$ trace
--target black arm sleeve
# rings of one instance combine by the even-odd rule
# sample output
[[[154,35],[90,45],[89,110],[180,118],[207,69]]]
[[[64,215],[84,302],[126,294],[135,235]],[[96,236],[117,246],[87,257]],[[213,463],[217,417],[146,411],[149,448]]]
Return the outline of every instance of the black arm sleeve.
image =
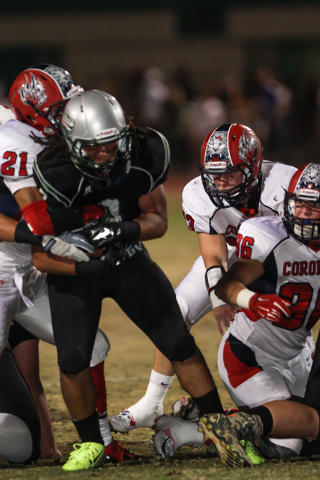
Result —
[[[81,228],[83,225],[83,213],[82,209],[64,209],[52,207],[48,207],[48,213],[51,219],[56,234],[59,235],[67,231],[71,231],[75,229]]]

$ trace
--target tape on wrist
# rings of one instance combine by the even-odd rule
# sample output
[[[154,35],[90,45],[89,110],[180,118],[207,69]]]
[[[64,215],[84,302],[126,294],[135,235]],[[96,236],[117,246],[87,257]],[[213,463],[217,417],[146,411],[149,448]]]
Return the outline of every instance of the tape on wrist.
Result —
[[[205,278],[207,289],[209,294],[215,289],[216,285],[225,272],[224,268],[220,266],[211,266],[213,267],[209,267],[206,271]]]
[[[249,304],[250,300],[255,294],[255,292],[249,291],[251,290],[245,288],[238,293],[236,302],[238,306],[245,309],[249,309]]]
[[[213,309],[214,309],[218,307],[226,304],[225,302],[218,298],[213,289],[209,294]]]

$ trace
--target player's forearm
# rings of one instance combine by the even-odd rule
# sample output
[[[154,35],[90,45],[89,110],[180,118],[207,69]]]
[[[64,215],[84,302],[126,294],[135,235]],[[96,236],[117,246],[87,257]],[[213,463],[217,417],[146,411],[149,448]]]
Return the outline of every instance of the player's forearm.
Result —
[[[139,223],[141,230],[140,235],[138,239],[142,241],[150,240],[162,237],[166,232],[168,227],[168,223],[167,218],[161,215],[154,213],[150,213],[143,214],[134,220]]]
[[[18,222],[12,219],[1,214],[0,215],[0,241],[4,241],[13,242],[15,241],[14,236],[16,227]]]
[[[237,278],[227,273],[218,281],[215,290],[215,295],[223,301],[231,305],[237,305],[237,298],[240,291],[246,288]]]
[[[228,256],[225,238],[223,235],[213,235],[205,233],[199,233],[198,236],[200,252],[207,270],[212,267],[221,267],[225,270],[227,270],[227,260]]]
[[[44,252],[38,247],[33,247],[33,253],[32,258],[34,266],[40,271],[47,273],[56,275],[60,275],[75,276],[76,274],[75,265],[75,261],[67,258],[58,257],[58,256]]]

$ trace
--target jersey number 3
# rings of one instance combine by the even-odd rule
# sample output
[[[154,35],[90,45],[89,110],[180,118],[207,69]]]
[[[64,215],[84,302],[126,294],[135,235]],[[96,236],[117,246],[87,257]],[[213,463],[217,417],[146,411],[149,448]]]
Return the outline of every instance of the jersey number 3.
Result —
[[[6,151],[3,156],[3,159],[8,160],[1,165],[1,174],[4,176],[15,176],[15,168],[13,168],[13,165],[17,165],[19,169],[18,174],[19,177],[29,175],[26,169],[27,159],[27,152],[21,152],[18,159],[17,153],[15,152]]]

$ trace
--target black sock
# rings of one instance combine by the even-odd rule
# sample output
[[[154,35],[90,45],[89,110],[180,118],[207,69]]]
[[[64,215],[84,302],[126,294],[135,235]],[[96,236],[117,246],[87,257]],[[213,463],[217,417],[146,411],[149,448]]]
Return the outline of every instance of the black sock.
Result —
[[[245,412],[251,415],[258,415],[261,419],[263,426],[263,431],[262,436],[266,436],[271,433],[273,426],[273,419],[272,415],[270,411],[267,407],[263,406],[259,406],[249,410]]]
[[[214,387],[210,392],[202,396],[197,398],[193,397],[193,399],[196,404],[200,410],[200,417],[205,414],[210,413],[223,413],[223,410],[219,395],[216,387]]]
[[[82,443],[89,442],[93,442],[97,443],[104,444],[100,431],[98,414],[95,410],[90,416],[84,419],[75,421],[73,419],[73,423],[77,431]]]

